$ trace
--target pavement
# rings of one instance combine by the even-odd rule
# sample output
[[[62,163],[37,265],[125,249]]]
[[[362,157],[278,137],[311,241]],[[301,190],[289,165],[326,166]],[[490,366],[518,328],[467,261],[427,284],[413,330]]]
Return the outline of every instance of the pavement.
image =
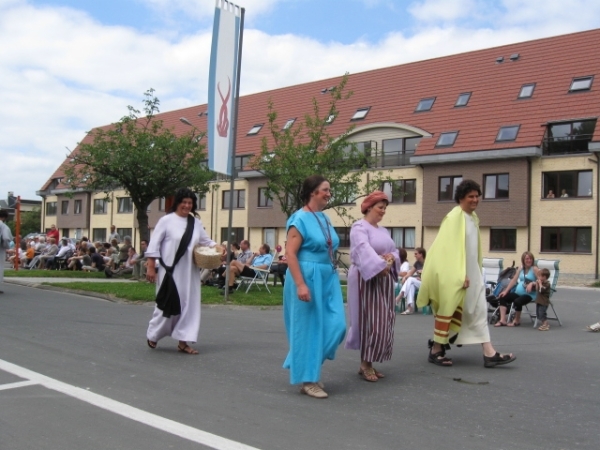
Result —
[[[328,447],[335,449],[590,449],[598,447],[600,412],[599,351],[600,333],[587,332],[584,326],[600,320],[599,289],[560,288],[552,299],[564,325],[543,333],[532,328],[527,317],[520,328],[491,328],[492,341],[499,351],[516,353],[517,361],[510,365],[484,370],[479,347],[452,348],[455,367],[447,368],[428,364],[426,343],[433,325],[432,315],[397,316],[393,360],[377,366],[387,378],[369,384],[358,377],[359,353],[339,348],[336,360],[324,363],[322,378],[331,397],[320,401],[300,394],[298,387],[289,385],[289,375],[281,366],[288,348],[280,310],[238,309],[223,307],[203,307],[197,357],[176,352],[176,340],[162,339],[155,351],[147,347],[144,337],[152,306],[110,302],[71,293],[41,289],[5,282],[0,301],[0,450],[107,449],[309,449]]]

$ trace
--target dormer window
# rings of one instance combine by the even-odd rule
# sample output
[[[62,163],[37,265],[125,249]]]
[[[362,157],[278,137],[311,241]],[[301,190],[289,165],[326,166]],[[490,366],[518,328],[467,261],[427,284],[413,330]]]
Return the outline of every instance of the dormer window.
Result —
[[[574,78],[572,81],[569,91],[570,92],[586,91],[591,89],[592,82],[593,80],[593,76],[587,76],[589,77],[584,77]]]

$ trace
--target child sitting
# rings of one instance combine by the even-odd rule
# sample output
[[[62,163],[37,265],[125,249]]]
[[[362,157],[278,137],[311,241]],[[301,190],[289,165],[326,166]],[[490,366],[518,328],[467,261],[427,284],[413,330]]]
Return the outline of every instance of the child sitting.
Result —
[[[550,276],[549,270],[544,268],[540,270],[538,274],[537,285],[538,294],[536,297],[536,315],[538,320],[542,321],[542,325],[537,329],[541,331],[546,331],[550,329],[547,317],[547,309],[550,302],[549,300],[550,292],[550,284],[548,280]]]

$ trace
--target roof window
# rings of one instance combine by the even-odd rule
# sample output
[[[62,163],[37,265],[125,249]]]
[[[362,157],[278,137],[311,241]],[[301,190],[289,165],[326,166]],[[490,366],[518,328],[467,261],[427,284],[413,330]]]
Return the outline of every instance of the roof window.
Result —
[[[507,141],[512,141],[516,140],[520,126],[521,125],[514,125],[508,126],[501,127],[496,138],[496,142]]]
[[[249,131],[247,134],[248,135],[255,135],[259,133],[264,124],[255,124]]]
[[[519,99],[530,98],[534,95],[533,94],[536,84],[534,83],[529,83],[531,84],[526,84],[522,85],[521,89],[518,96]]]
[[[467,105],[470,99],[471,93],[472,92],[467,92],[469,93],[462,93],[459,95],[457,100],[454,106],[457,107],[462,107]]]
[[[296,118],[292,118],[287,121],[283,127],[283,130],[287,130],[288,129],[293,125],[296,120]]]
[[[422,112],[431,110],[436,98],[434,97],[430,97],[432,98],[425,98],[420,100],[415,110],[415,112]]]
[[[364,107],[366,108],[361,108],[357,109],[357,110],[350,120],[361,120],[365,118],[370,110],[370,107]]]
[[[441,133],[436,144],[436,147],[448,147],[453,146],[456,140],[458,133],[458,131],[455,131],[451,132],[447,132]]]
[[[592,83],[593,79],[593,76],[589,76],[587,77],[583,77],[575,78],[573,79],[569,90],[570,92],[590,90],[591,88]]]
[[[336,115],[331,113],[325,121],[326,124],[332,124],[335,119]]]

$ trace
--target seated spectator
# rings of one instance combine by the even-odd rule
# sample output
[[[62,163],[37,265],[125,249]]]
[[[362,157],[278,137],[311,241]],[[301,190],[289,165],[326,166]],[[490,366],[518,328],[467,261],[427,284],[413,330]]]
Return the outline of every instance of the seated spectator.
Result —
[[[125,236],[123,239],[123,243],[119,248],[119,263],[125,263],[127,260],[129,256],[129,250],[132,246],[131,236]]]
[[[113,248],[115,252],[118,252],[119,250],[118,240],[113,238],[113,239],[110,240],[110,244],[112,248]]]
[[[285,275],[288,267],[287,258],[285,254],[279,256],[277,263],[271,266],[271,271],[274,275],[274,280],[273,285],[275,286],[277,283],[277,278],[279,278],[281,282],[282,286],[284,286],[285,280]],[[280,246],[278,246],[278,251],[282,250]]]
[[[48,244],[42,253],[34,258],[30,264],[29,269],[40,267],[45,267],[46,260],[52,258],[57,254],[59,249],[53,237],[48,239]]]
[[[21,259],[20,263],[22,268],[26,268],[31,262],[35,256],[35,243],[32,239],[27,245],[27,249],[25,253],[25,256]]]
[[[88,247],[88,254],[91,261],[91,265],[82,265],[82,270],[88,272],[95,272],[104,270],[104,260],[102,256],[96,252],[96,248],[93,246]]]
[[[110,278],[115,277],[119,277],[126,274],[132,274],[134,267],[136,261],[138,257],[138,255],[133,247],[129,247],[128,254],[128,258],[125,263],[121,264],[116,270],[110,269],[108,266],[104,269],[106,277]]]
[[[539,269],[534,264],[535,259],[532,253],[527,251],[522,254],[521,260],[522,264],[517,271],[506,288],[498,295],[498,300],[500,304],[500,318],[494,327],[509,326],[520,326],[520,322],[522,307],[527,304],[536,299],[537,293],[536,284],[539,273]],[[515,315],[512,323],[507,323],[507,313],[511,303],[514,303],[515,309]],[[517,288],[512,292],[514,285]]]
[[[567,193],[566,189],[562,189],[561,194],[561,198],[565,198],[569,197],[568,193]]]
[[[237,276],[252,277],[256,275],[254,268],[263,269],[268,269],[272,262],[272,255],[270,255],[270,248],[268,244],[264,244],[259,248],[259,252],[254,254],[250,261],[244,264],[238,261],[231,261],[230,268],[229,283],[228,288],[230,293],[234,292],[233,285]]]
[[[67,268],[71,270],[82,270],[82,266],[91,266],[91,259],[88,254],[87,250],[84,245],[78,249],[76,256],[71,257],[67,261]]]
[[[423,248],[416,248],[414,253],[416,260],[413,266],[407,274],[402,279],[402,287],[400,292],[396,299],[396,303],[401,303],[402,298],[406,298],[406,309],[400,315],[409,315],[414,313],[414,303],[416,291],[421,285],[421,275],[424,265],[426,257],[426,250]]]
[[[547,198],[555,198],[555,195],[552,189],[550,189],[547,194],[546,197]]]
[[[38,240],[36,242],[35,250],[37,256],[38,255],[42,253],[45,249],[47,244],[46,245],[46,241],[45,237],[41,236],[42,237],[37,237],[34,239]]]
[[[56,260],[59,259],[64,259],[72,255],[73,251],[67,239],[63,238],[57,254],[53,257],[46,259],[45,268],[47,270],[53,268]]]
[[[148,240],[141,240],[140,243],[141,250],[135,262],[132,275],[132,279],[141,280],[145,280],[146,277],[147,259],[145,255],[148,245]]]

